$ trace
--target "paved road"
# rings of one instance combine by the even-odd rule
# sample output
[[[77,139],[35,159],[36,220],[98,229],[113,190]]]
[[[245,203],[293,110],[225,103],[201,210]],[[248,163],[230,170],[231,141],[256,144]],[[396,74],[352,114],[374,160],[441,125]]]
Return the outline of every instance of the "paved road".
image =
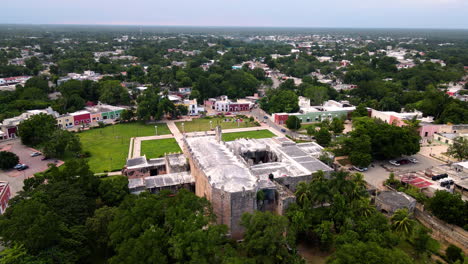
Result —
[[[277,124],[272,121],[274,119],[270,115],[261,109],[259,108],[253,108],[250,114],[258,120],[256,121],[263,123],[267,125],[275,130],[283,136],[287,135],[293,138],[298,138],[302,135],[298,133],[291,131],[285,127],[281,126]],[[285,132],[280,131],[285,129]],[[267,119],[264,118],[266,115]]]

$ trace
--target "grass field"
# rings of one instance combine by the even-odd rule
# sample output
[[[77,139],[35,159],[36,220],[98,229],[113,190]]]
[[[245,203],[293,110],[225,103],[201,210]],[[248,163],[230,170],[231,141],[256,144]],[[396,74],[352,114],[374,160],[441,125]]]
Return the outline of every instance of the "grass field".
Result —
[[[181,150],[178,144],[175,139],[171,138],[167,139],[151,140],[142,141],[141,144],[141,155],[146,155],[147,158],[156,158],[163,157],[165,153],[168,153],[181,152]]]
[[[82,143],[83,150],[91,152],[91,156],[89,159],[89,165],[92,171],[97,173],[107,171],[120,170],[125,164],[128,154],[130,138],[155,135],[155,125],[146,125],[138,123],[129,123],[125,124],[120,124],[104,127],[106,128],[98,128],[85,131],[78,134]],[[158,127],[158,135],[169,134],[170,132],[166,124],[156,124]]]
[[[275,134],[274,134],[268,130],[259,130],[257,131],[235,132],[233,133],[223,133],[222,135],[223,141],[231,141],[235,140],[239,138],[256,138],[254,139],[263,138],[268,138],[275,137]]]
[[[215,128],[217,125],[221,125],[222,129],[242,128],[249,127],[255,127],[256,125],[248,119],[242,119],[242,122],[238,123],[232,120],[236,119],[233,117],[227,117],[223,118],[218,118],[204,119],[206,118],[194,119],[189,122],[175,122],[180,132],[187,132],[206,131],[210,130],[210,120],[211,122],[211,128]],[[225,120],[231,120],[227,122]],[[181,124],[184,123],[184,126]]]

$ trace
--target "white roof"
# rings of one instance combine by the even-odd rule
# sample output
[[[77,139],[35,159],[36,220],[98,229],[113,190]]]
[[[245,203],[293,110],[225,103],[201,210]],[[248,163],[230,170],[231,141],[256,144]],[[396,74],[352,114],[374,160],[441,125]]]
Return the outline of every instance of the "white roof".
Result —
[[[90,112],[88,111],[81,110],[83,111],[79,111],[72,113],[69,114],[72,116],[74,116],[86,114],[90,114]]]
[[[463,161],[465,162],[460,162],[454,164],[457,165],[458,165],[468,169],[468,161]]]

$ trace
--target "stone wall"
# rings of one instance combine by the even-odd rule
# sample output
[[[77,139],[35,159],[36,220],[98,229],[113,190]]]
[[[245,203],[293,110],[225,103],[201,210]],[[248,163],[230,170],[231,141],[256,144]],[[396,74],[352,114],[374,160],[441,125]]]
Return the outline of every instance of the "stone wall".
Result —
[[[235,239],[239,239],[243,237],[244,229],[240,224],[241,218],[244,213],[253,213],[256,209],[256,193],[255,189],[250,191],[246,191],[233,193],[230,193],[231,213],[230,222],[230,230],[231,236]]]
[[[466,255],[468,252],[468,232],[461,228],[460,227],[449,224],[422,210],[417,207],[414,214],[417,219],[425,226],[432,230],[432,236],[438,240],[441,240],[454,245],[462,249]]]

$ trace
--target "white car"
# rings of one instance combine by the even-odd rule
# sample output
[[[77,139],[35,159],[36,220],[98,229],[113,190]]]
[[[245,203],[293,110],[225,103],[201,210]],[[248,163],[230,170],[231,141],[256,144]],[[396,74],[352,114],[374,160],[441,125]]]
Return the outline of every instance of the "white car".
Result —
[[[368,170],[368,168],[364,167],[353,166],[353,169],[359,171],[360,172],[364,172]]]
[[[415,158],[409,158],[410,162],[414,163],[418,163],[419,161]]]
[[[390,160],[389,163],[395,166],[400,166],[400,162],[399,164],[396,160]]]

